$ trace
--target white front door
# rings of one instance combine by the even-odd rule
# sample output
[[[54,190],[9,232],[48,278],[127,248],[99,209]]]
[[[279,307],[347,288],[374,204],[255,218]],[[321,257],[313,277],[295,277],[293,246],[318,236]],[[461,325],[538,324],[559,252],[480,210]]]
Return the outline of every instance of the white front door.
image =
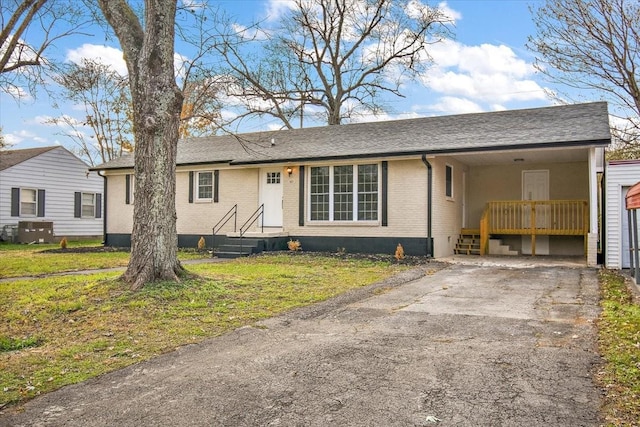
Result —
[[[263,227],[282,227],[283,223],[283,200],[282,171],[281,167],[271,169],[261,169],[260,176],[260,203],[264,205]]]
[[[532,170],[522,172],[523,191],[522,200],[549,200],[549,170]],[[536,254],[541,255],[549,255],[549,236],[545,235],[536,235]],[[549,213],[544,207],[536,208],[536,227],[545,227],[547,224]],[[531,236],[522,236],[522,254],[531,254]]]

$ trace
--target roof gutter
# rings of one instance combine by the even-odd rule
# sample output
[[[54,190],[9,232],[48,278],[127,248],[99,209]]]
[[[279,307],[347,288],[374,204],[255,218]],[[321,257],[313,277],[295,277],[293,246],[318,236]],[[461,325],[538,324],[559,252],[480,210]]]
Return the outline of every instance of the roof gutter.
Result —
[[[96,170],[96,173],[103,178],[103,198],[102,205],[103,213],[102,211],[103,229],[103,240],[102,244],[106,246],[107,242],[107,186],[107,181],[106,176],[102,174],[103,170]]]
[[[432,225],[432,166],[426,158],[426,154],[422,154],[421,158],[423,162],[427,168],[427,240],[426,255],[429,257],[433,257],[433,248]]]

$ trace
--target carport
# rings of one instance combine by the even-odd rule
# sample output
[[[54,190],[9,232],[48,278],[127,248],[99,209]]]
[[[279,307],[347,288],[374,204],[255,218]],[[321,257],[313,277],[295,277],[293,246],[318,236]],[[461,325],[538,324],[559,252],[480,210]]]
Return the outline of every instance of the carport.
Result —
[[[630,188],[625,197],[625,206],[627,211],[629,227],[630,272],[636,284],[640,283],[640,253],[638,245],[639,239],[638,233],[637,210],[640,209],[640,181]]]

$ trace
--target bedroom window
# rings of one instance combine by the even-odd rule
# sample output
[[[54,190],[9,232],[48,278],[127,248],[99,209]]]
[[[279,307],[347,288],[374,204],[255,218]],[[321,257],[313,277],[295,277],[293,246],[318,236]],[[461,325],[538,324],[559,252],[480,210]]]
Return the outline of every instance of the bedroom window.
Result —
[[[36,216],[37,212],[37,190],[33,189],[21,189],[20,194],[20,216]]]
[[[446,165],[445,168],[446,169],[445,174],[445,196],[448,198],[453,198],[453,166],[449,165]]]
[[[378,204],[379,173],[377,164],[366,164],[364,165],[343,165],[316,167],[310,167],[310,221],[378,221],[379,202]]]
[[[81,198],[81,217],[95,217],[95,211],[96,213],[95,204],[95,193],[82,193]]]
[[[213,172],[197,172],[197,200],[204,200],[208,201],[212,200],[213,196]]]

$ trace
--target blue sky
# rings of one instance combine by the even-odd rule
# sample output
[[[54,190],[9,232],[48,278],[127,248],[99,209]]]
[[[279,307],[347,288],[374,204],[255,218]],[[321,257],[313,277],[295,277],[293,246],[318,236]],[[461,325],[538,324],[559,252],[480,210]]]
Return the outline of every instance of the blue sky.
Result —
[[[389,98],[388,103],[394,110],[378,120],[525,108],[551,105],[552,101],[546,97],[544,89],[550,87],[533,69],[534,55],[525,48],[527,37],[536,32],[528,7],[537,1],[507,0],[450,0],[438,4],[447,10],[455,21],[453,32],[455,38],[429,48],[437,64],[417,81],[402,89],[407,98]],[[51,107],[53,101],[41,90],[36,99],[27,98],[18,104],[6,94],[0,94],[0,125],[6,140],[15,148],[28,148],[60,144],[72,147],[74,143],[60,134],[61,128],[43,123],[48,117],[61,115]],[[56,51],[50,54],[58,60],[75,61],[84,56],[98,57],[122,70],[123,64],[118,45],[114,40],[107,48],[104,36],[97,31],[96,36],[70,39],[58,45]],[[274,19],[287,8],[287,1],[265,0],[218,1],[216,3],[246,26],[253,20]],[[277,122],[254,122],[246,131],[273,129]],[[64,112],[82,118],[82,110],[69,104]],[[183,54],[177,45],[177,54]],[[366,117],[359,120],[374,120]]]

